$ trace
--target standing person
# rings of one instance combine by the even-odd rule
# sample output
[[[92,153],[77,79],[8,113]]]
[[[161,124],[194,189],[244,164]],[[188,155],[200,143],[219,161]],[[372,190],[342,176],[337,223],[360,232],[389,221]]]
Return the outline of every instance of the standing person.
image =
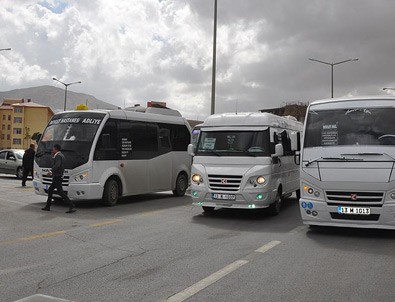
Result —
[[[22,186],[25,188],[28,175],[31,174],[33,178],[33,170],[34,162],[35,150],[35,146],[34,144],[30,144],[30,148],[26,150],[25,151],[23,156],[22,165],[23,169]]]
[[[46,211],[50,211],[52,196],[55,189],[56,189],[58,195],[60,195],[69,205],[69,210],[65,213],[72,213],[76,211],[74,207],[74,203],[71,201],[63,190],[62,185],[63,176],[64,172],[64,164],[65,156],[61,152],[61,147],[59,144],[55,144],[52,149],[52,153],[54,161],[51,172],[48,172],[48,176],[52,176],[52,183],[48,190],[48,197],[46,205],[42,210]]]

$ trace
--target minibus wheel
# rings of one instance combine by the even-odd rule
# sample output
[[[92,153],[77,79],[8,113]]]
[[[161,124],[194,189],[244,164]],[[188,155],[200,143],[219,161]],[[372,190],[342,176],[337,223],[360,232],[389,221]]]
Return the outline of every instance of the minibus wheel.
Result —
[[[180,197],[184,196],[186,192],[188,185],[188,181],[187,177],[184,173],[180,173],[177,178],[176,182],[176,186],[174,190],[172,191],[175,196]]]
[[[282,202],[281,192],[280,189],[277,193],[276,197],[275,202],[272,203],[269,207],[269,213],[273,216],[278,215],[280,213]]]
[[[106,183],[104,189],[103,196],[102,200],[104,205],[109,206],[115,206],[119,198],[119,194],[120,190],[119,184],[114,178],[110,178]]]

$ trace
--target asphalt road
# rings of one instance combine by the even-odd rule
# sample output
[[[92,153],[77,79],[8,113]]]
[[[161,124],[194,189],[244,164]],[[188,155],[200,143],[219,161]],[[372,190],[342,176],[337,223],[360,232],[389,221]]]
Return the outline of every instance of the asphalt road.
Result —
[[[300,301],[395,301],[395,231],[340,229],[324,229],[319,232],[312,232],[301,224],[298,206],[295,199],[288,200],[279,216],[271,217],[261,210],[219,210],[209,215],[202,214],[201,208],[192,206],[190,197],[175,198],[169,193],[152,194],[125,199],[115,208],[102,207],[93,202],[78,203],[76,214],[65,214],[67,205],[55,204],[50,213],[39,210],[44,206],[45,198],[34,194],[32,187],[22,188],[19,181],[12,176],[0,176],[0,301],[13,301],[37,294],[42,294],[75,301]]]

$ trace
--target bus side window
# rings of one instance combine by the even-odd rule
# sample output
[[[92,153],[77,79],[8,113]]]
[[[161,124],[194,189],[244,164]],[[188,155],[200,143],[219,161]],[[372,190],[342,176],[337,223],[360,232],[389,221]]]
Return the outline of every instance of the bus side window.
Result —
[[[173,151],[186,151],[191,140],[191,136],[189,131],[187,127],[184,125],[174,125],[174,132],[172,142],[173,147]]]
[[[162,148],[167,149],[171,149],[170,138],[170,130],[166,128],[160,128],[159,133],[159,137],[160,143]]]
[[[289,136],[286,130],[282,131],[280,135],[281,135],[281,142],[283,146],[284,151],[284,155],[293,155],[293,153],[291,149],[291,144]]]
[[[117,141],[118,134],[117,125],[116,121],[112,120],[108,120],[102,130],[97,143],[95,152],[94,157],[95,160],[114,160],[118,159]]]

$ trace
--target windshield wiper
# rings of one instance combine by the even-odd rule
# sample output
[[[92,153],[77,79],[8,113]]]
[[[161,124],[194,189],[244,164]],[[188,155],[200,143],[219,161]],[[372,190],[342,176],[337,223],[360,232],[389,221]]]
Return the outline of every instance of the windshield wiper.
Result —
[[[346,155],[344,156],[350,155],[348,156],[353,155],[368,156],[382,156],[384,155],[390,158],[394,161],[395,161],[395,158],[392,156],[386,153],[374,152],[359,152],[361,153],[357,153],[341,154],[342,155]]]
[[[305,168],[306,167],[315,162],[317,162],[321,160],[338,161],[351,161],[355,162],[364,161],[364,160],[359,158],[355,158],[337,157],[320,157],[309,161],[305,164]]]
[[[198,154],[199,152],[206,153],[211,153],[217,156],[221,156],[219,152],[212,150],[198,150]]]

